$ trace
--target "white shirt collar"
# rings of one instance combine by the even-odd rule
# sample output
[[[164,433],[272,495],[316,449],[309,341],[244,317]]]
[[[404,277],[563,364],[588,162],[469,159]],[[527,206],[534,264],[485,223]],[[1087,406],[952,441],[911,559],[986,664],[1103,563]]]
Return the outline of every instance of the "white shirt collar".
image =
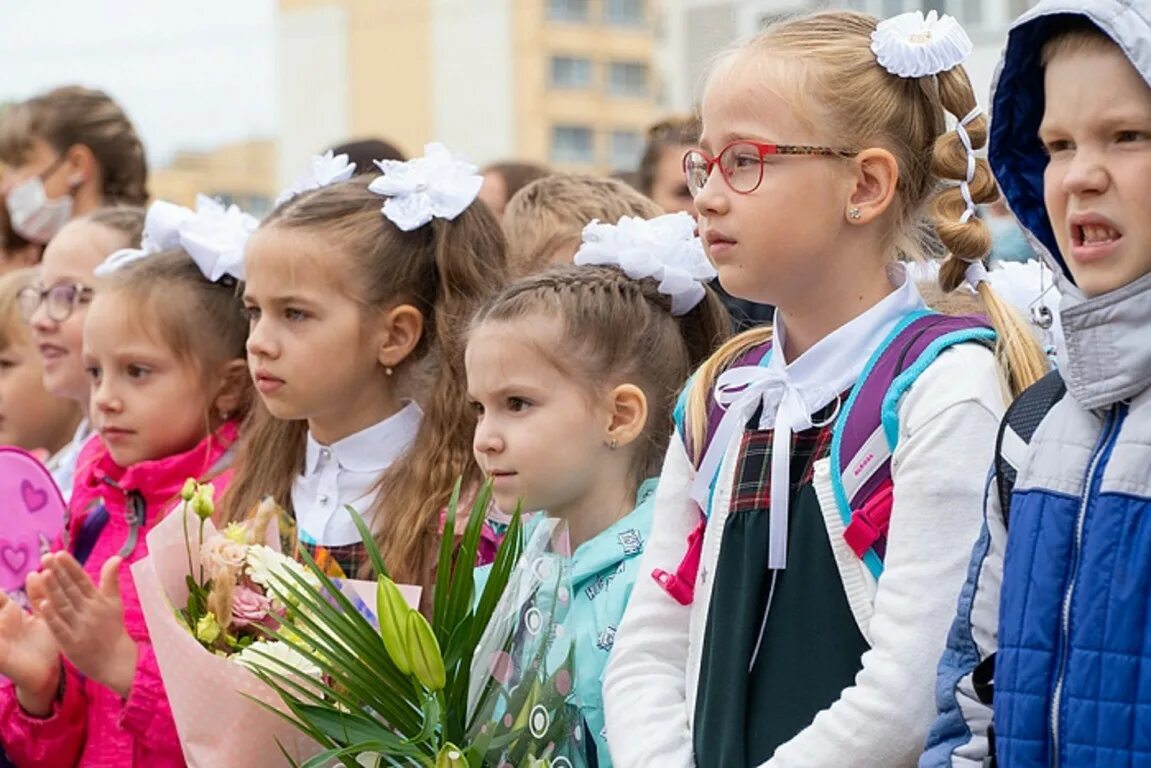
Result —
[[[326,458],[325,452],[334,457],[341,469],[356,472],[381,472],[389,466],[408,449],[418,430],[422,417],[422,409],[413,401],[409,401],[400,411],[377,423],[327,446],[318,442],[309,431],[307,437],[304,476],[312,475],[317,471],[321,458]]]

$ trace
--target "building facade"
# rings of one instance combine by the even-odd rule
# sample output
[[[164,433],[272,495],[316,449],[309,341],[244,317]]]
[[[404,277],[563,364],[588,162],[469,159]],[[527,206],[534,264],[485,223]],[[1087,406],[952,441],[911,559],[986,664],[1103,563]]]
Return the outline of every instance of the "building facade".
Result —
[[[658,57],[666,77],[668,106],[680,110],[690,109],[697,103],[710,63],[718,53],[735,41],[748,39],[776,18],[831,7],[849,7],[886,18],[908,11],[933,9],[955,16],[969,33],[976,48],[966,64],[979,103],[987,105],[990,87],[1010,22],[1033,4],[1033,0],[843,0],[836,2],[809,0],[663,0],[664,31]]]
[[[644,128],[660,116],[664,90],[658,67],[660,4],[655,0],[279,0],[280,177],[288,182],[313,153],[344,140],[382,136],[414,155],[428,141],[439,140],[480,164],[510,158],[543,162],[559,168],[600,172],[633,167],[642,148]]]

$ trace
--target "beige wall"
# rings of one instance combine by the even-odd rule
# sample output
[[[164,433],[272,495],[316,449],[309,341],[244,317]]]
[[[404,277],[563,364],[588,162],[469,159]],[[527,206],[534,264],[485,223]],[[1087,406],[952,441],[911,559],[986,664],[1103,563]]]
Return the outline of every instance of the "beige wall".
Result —
[[[434,137],[432,91],[431,11],[428,0],[342,0],[348,7],[348,120],[349,138],[380,136],[392,141],[408,154],[418,153],[424,144]]]
[[[196,195],[200,193],[236,202],[256,215],[263,215],[278,193],[276,143],[272,140],[258,140],[226,146],[206,153],[179,152],[168,166],[155,169],[150,173],[149,186],[153,199],[160,199],[194,208]]]

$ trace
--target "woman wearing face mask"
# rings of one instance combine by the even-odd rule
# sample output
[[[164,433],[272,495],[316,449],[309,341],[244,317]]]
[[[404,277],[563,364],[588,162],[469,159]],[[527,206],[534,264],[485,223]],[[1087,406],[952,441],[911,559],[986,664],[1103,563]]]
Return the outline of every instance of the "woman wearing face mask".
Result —
[[[45,244],[69,221],[103,206],[115,204],[144,205],[147,200],[147,165],[142,142],[121,107],[104,92],[76,86],[61,87],[9,107],[0,120],[0,161],[7,166],[0,178],[0,190],[13,231],[30,242]]]

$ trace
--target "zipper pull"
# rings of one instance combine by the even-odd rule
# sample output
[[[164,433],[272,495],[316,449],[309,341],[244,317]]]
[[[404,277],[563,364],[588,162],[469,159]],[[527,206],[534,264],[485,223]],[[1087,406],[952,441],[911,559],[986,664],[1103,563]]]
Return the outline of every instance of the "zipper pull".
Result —
[[[139,532],[146,522],[146,502],[140,491],[132,490],[127,493],[126,501],[125,516],[130,528],[126,540],[117,554],[123,558],[129,557],[135,549],[139,539]]]

